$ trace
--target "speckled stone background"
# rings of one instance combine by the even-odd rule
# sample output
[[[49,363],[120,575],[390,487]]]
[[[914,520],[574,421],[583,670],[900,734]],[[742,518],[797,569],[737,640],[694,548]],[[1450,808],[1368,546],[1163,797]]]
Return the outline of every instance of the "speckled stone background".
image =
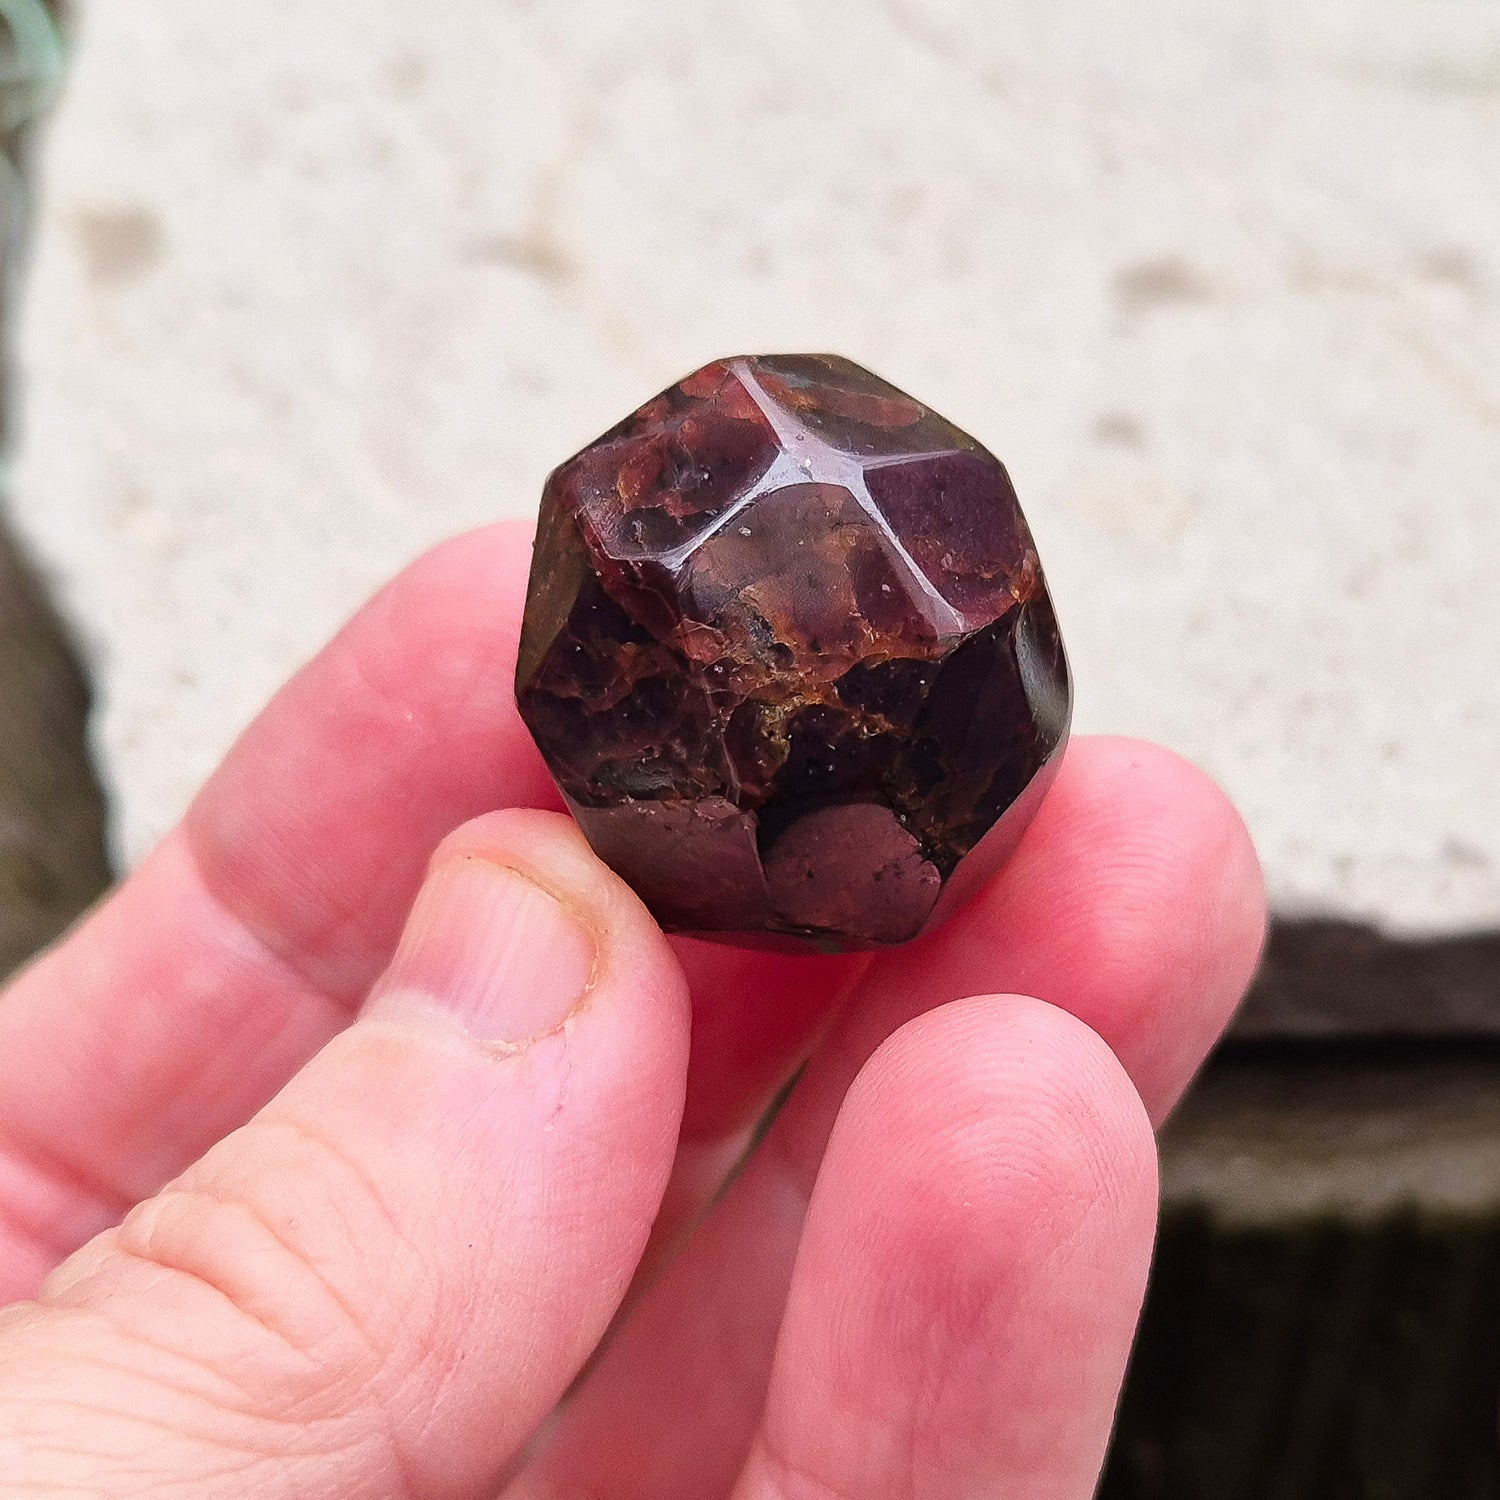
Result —
[[[1009,463],[1037,534],[1076,664],[1080,726],[1159,736],[1228,784],[1254,824],[1281,909],[1375,918],[1400,931],[1500,924],[1500,222],[1500,6],[1489,0],[1085,0],[656,0],[329,0],[225,6],[194,0],[90,0],[69,91],[52,129],[21,354],[27,394],[14,504],[95,654],[104,702],[98,732],[127,859],[150,844],[265,695],[382,578],[440,536],[495,516],[530,513],[546,470],[645,396],[709,357],[742,350],[832,348],[867,363],[981,436]]]

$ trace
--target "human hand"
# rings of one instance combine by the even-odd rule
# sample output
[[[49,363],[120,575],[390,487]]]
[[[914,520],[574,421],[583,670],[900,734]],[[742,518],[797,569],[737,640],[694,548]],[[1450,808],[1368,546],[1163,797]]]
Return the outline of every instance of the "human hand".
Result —
[[[592,857],[566,817],[515,712],[510,685],[528,549],[520,530],[501,525],[439,547],[384,591],[270,704],[172,833],[108,901],[0,996],[0,1303],[0,1361],[0,1496],[494,1497],[522,1500],[968,1496],[1076,1500],[1092,1495],[1144,1286],[1156,1214],[1152,1129],[1191,1077],[1249,981],[1265,909],[1256,860],[1239,818],[1205,777],[1164,751],[1131,741],[1077,739],[1015,858],[974,904],[929,938],[873,958],[782,957],[663,938],[632,894]],[[779,1086],[812,1053],[790,1100],[726,1192],[714,1196]]]

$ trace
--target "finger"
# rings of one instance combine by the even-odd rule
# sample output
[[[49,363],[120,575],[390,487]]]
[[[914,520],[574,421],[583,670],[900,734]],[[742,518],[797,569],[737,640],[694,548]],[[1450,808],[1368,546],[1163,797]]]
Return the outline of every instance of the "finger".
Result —
[[[845,1099],[813,1192],[775,1357],[767,1402],[735,1500],[799,1500],[813,1494],[896,1500],[916,1494],[1046,1500],[1087,1500],[1094,1492],[1145,1286],[1156,1212],[1155,1151],[1149,1120],[1127,1075],[1101,1039],[1065,1013],[1036,1001],[991,997],[952,1004],[910,1023],[876,1051]]]
[[[1100,1032],[1125,1062],[1158,1122],[1180,1095],[1239,1002],[1258,962],[1266,921],[1264,884],[1249,831],[1221,790],[1195,766],[1161,746],[1120,737],[1092,735],[1072,741],[1053,785],[1010,862],[969,906],[925,940],[831,971],[821,959],[788,959],[768,978],[763,954],[733,951],[705,976],[695,1023],[694,1078],[690,1080],[688,1129],[697,1136],[732,1131],[752,1119],[857,983],[867,1023],[853,1066],[906,1017],[967,994],[1003,989],[1053,998]],[[808,1011],[808,995],[820,987],[834,999]],[[871,997],[892,995],[894,1011]],[[691,954],[685,954],[690,977],[698,971]]]
[[[567,819],[535,812],[499,814],[463,829],[440,849],[393,963],[363,1017],[330,1043],[257,1117],[50,1276],[38,1301],[0,1314],[0,1486],[8,1492],[220,1496],[480,1495],[563,1392],[611,1318],[643,1245],[669,1170],[684,1094],[689,1018],[685,984],[666,944],[632,894],[594,860]]]
[[[684,1126],[687,1138],[709,1144],[733,1135],[755,1121],[781,1086],[806,1056],[872,962],[871,954],[827,955],[780,954],[678,937],[673,944],[694,994],[693,1056]]]
[[[1255,969],[1265,927],[1264,889],[1252,843],[1240,818],[1215,785],[1187,762],[1158,746],[1098,736],[1071,744],[1053,788],[1013,859],[972,905],[924,942],[881,956],[862,976],[856,974],[859,1025],[844,1036],[843,1078],[846,1083],[881,1039],[917,1013],[965,994],[998,990],[1043,994],[1069,1009],[1106,1037],[1124,1061],[1158,1120],[1169,1109],[1221,1032]],[[717,1194],[734,1151],[701,1139],[685,1146],[648,1270]],[[821,1091],[823,1123],[809,1138],[821,1140],[842,1095],[834,1083]],[[745,1102],[732,1091],[724,1113]]]
[[[712,954],[713,978],[705,974],[695,1036],[695,1076],[690,1082],[688,1129],[697,1136],[733,1131],[753,1117],[839,1006],[838,1000],[808,1012],[807,997],[814,989],[892,993],[908,1015],[967,994],[1000,988],[1055,997],[1111,1041],[1160,1119],[1184,1088],[1237,1004],[1257,963],[1265,925],[1264,889],[1254,848],[1242,820],[1217,786],[1195,767],[1159,745],[1099,735],[1072,741],[1058,776],[1011,861],[970,906],[925,940],[830,972],[825,959],[789,959],[758,986],[743,970],[765,969],[765,954]],[[1160,1021],[1171,997],[1155,985],[1157,974],[1170,975],[1176,993],[1190,996],[1165,1027]],[[873,1031],[882,1036],[900,1022],[867,1003]],[[1179,904],[1185,881],[1208,883]],[[693,954],[686,953],[688,973],[697,972]]]
[[[346,1021],[387,959],[430,852],[445,832],[477,813],[508,806],[557,806],[557,794],[514,708],[512,680],[529,551],[525,529],[505,524],[440,545],[380,593],[257,719],[197,799],[184,822],[71,938],[18,978],[0,1003],[0,1302],[29,1293],[62,1255],[118,1217],[253,1112]],[[706,1005],[697,1026],[709,1075],[760,1069],[746,1088],[698,1089],[698,1114],[710,1127],[747,1110],[793,1065],[828,1009],[818,961],[767,956],[756,974],[715,972],[716,950],[688,943]]]
[[[860,985],[761,1146],[678,1258],[648,1290],[560,1421],[516,1493],[528,1497],[567,1497],[609,1454],[610,1496],[686,1497],[727,1492],[761,1406],[806,1203],[833,1123],[851,1081],[881,1042],[913,1017],[966,993],[1039,993],[1101,1034],[1121,1058],[1154,1118],[1163,1116],[1225,1025],[1254,968],[1264,929],[1264,892],[1252,845],[1234,808],[1206,777],[1168,752],[1132,740],[1075,740],[1041,811],[1009,865],[975,903],[927,941],[881,958]]]
[[[868,955],[802,957],[735,948],[678,937],[672,945],[688,979],[693,1006],[692,1045],[682,1133],[671,1179],[637,1276],[644,1287],[679,1248],[744,1155],[756,1123],[825,1030],[868,965]]]
[[[825,1082],[802,1093],[799,1105],[821,1109],[821,1125],[801,1132],[820,1149],[845,1088],[879,1043],[910,1018],[947,1001],[978,992],[1033,994],[1065,1009],[1099,1033],[1119,1056],[1157,1123],[1164,1118],[1228,1023],[1257,967],[1266,927],[1266,892],[1253,842],[1237,811],[1216,784],[1190,763],[1160,746],[1114,736],[1075,741],[1057,780],[1009,865],[965,911],[923,943],[885,955],[859,988],[857,1012],[819,1065]]]
[[[1075,739],[1051,790],[1011,861],[970,906],[928,939],[884,955],[844,977],[848,989],[800,1012],[772,987],[766,1030],[790,1014],[806,1027],[789,1040],[809,1043],[843,1006],[843,996],[858,985],[862,1026],[850,1036],[843,1072],[847,1082],[880,1040],[914,1014],[967,994],[996,991],[1040,994],[1068,1008],[1106,1038],[1123,1059],[1157,1120],[1171,1107],[1224,1027],[1255,969],[1265,928],[1264,886],[1244,823],[1216,786],[1192,765],[1157,745],[1114,737]],[[733,1156],[711,1127],[735,1128],[761,1109],[806,1050],[767,1048],[771,1068],[704,1067],[712,1049],[695,1034],[694,1075],[690,1078],[688,1143],[658,1239],[671,1245],[712,1199]],[[695,1026],[732,1046],[755,1036],[756,993],[735,989],[726,1003],[708,986]],[[840,1089],[825,1090],[825,1126],[838,1104]]]
[[[148,1193],[257,1108],[346,1021],[386,960],[429,855],[443,834],[479,811],[556,797],[514,710],[509,683],[525,570],[525,538],[517,527],[495,527],[437,548],[388,587],[269,705],[200,794],[184,822],[88,921],[11,985],[0,1008],[0,1298],[29,1291],[57,1258]]]

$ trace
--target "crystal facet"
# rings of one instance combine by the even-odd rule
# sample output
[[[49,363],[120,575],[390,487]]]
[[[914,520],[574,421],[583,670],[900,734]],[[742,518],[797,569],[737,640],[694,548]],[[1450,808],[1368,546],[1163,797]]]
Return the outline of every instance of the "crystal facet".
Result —
[[[672,387],[553,472],[544,492],[516,679],[519,708],[587,838],[668,928],[745,941],[800,938],[829,949],[905,942],[944,918],[1006,857],[1035,808],[1067,735],[1072,697],[1066,660],[1035,549],[1004,467],[971,437],[863,368],[833,355],[785,355],[718,360]]]

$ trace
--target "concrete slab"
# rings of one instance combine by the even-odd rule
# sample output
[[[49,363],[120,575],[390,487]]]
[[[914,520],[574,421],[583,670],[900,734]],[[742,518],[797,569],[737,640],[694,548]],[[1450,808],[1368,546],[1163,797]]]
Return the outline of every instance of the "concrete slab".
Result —
[[[1161,737],[1223,778],[1254,824],[1282,910],[1360,918],[1421,934],[1500,922],[1500,608],[1500,9],[1481,0],[1260,0],[981,4],[981,0],[659,0],[433,0],[263,0],[253,8],[93,0],[53,136],[23,346],[27,427],[16,479],[20,511],[100,660],[105,707],[100,729],[127,858],[148,846],[269,690],[384,576],[444,533],[532,507],[545,470],[644,396],[709,356],[745,349],[832,348],[868,363],[983,437],[1010,463],[1049,567],[1080,681],[1079,724]]]

